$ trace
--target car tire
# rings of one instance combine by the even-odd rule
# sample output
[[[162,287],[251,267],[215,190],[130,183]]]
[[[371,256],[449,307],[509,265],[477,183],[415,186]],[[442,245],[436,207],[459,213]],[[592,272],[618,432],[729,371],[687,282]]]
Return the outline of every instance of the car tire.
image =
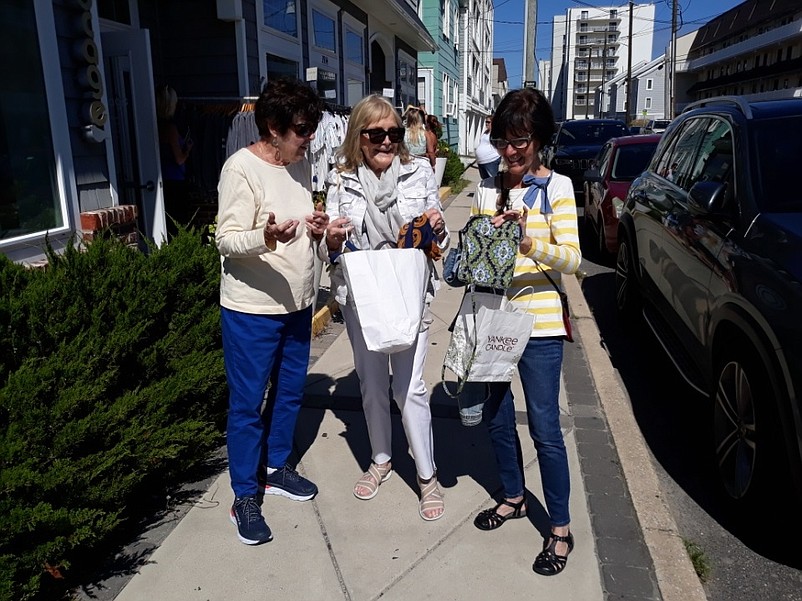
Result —
[[[616,308],[619,314],[624,320],[625,325],[634,325],[638,319],[642,301],[636,274],[634,254],[629,238],[625,235],[621,238],[615,264],[615,284]]]
[[[712,435],[716,466],[723,490],[728,500],[740,507],[754,507],[770,497],[770,475],[783,473],[784,456],[781,450],[782,435],[776,409],[777,397],[776,389],[771,383],[765,366],[754,350],[742,340],[731,340],[721,346],[722,350],[715,363],[712,417]]]

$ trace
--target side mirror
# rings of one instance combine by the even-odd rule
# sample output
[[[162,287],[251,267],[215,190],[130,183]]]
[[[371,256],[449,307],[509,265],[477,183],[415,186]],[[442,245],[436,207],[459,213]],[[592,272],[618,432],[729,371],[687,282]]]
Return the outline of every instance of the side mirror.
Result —
[[[592,167],[584,172],[584,176],[585,181],[592,182],[602,182],[602,177],[600,173],[596,167]]]
[[[703,181],[699,181],[694,184],[689,191],[688,195],[689,205],[691,209],[698,213],[715,214],[720,214],[724,213],[724,204],[726,193],[726,184],[721,182]]]

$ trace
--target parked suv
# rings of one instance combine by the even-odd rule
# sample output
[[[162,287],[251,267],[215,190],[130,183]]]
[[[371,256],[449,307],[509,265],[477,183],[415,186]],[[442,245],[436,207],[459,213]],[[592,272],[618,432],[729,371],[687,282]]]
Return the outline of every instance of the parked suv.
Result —
[[[605,142],[611,138],[628,135],[628,130],[623,121],[608,119],[566,120],[560,124],[551,144],[544,149],[543,160],[545,165],[559,173],[569,176],[572,181],[578,206],[583,207],[583,196],[584,172],[589,168],[591,159],[595,157]]]
[[[692,104],[669,125],[646,171],[632,183],[618,228],[619,247],[616,263],[616,303],[628,321],[641,312],[684,379],[711,400],[711,447],[725,492],[740,504],[776,493],[780,483],[793,482],[802,497],[802,217],[802,193],[794,176],[802,156],[802,99],[749,102],[740,97],[719,97]]]

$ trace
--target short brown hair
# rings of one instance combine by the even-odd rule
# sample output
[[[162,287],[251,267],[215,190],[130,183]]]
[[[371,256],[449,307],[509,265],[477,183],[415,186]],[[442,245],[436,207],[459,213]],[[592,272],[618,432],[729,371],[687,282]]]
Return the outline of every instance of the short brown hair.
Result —
[[[267,137],[271,126],[282,135],[286,134],[295,117],[299,116],[306,122],[317,125],[321,119],[324,106],[323,102],[315,91],[308,85],[298,79],[288,78],[278,78],[267,83],[255,104],[255,120],[260,136]]]

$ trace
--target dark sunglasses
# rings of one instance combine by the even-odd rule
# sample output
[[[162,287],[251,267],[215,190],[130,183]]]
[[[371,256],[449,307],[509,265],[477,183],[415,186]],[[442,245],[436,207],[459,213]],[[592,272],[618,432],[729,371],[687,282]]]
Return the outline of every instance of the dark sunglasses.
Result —
[[[290,127],[298,136],[303,137],[307,137],[315,133],[317,128],[317,124],[302,122],[298,123],[291,123]]]
[[[361,130],[362,134],[367,135],[371,143],[376,144],[384,143],[385,137],[389,137],[391,143],[399,143],[404,139],[405,133],[405,129],[402,127],[394,127],[387,130],[378,128],[372,129],[365,129]]]
[[[526,137],[517,138],[510,140],[502,138],[491,138],[490,143],[498,150],[505,150],[509,144],[515,149],[520,150],[526,148],[533,139],[531,135]]]

